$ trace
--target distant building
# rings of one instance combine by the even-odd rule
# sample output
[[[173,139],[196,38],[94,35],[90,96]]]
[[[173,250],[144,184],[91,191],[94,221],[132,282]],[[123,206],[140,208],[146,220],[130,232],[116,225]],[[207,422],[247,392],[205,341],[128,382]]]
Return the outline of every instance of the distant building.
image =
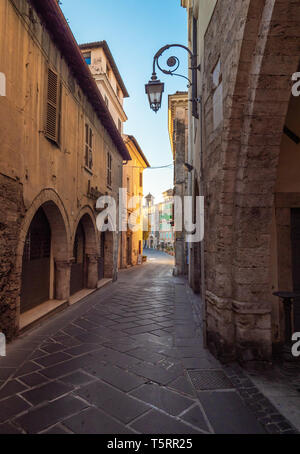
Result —
[[[144,244],[145,248],[167,250],[173,253],[174,247],[174,213],[173,188],[163,193],[164,200],[162,202],[155,204],[153,195],[149,194],[145,198],[146,203],[144,207],[144,224],[148,226],[148,231],[144,232]]]
[[[153,195],[150,193],[145,197],[144,214],[144,232],[143,236],[144,240],[144,247],[152,249],[157,247],[159,242],[158,219],[158,212],[157,207],[154,203],[155,199]]]
[[[174,193],[173,189],[169,189],[162,194],[164,198],[163,202],[159,203],[157,207],[159,214],[159,237],[158,248],[162,250],[167,250],[174,253],[174,241],[175,237],[174,232],[174,202],[173,197]]]
[[[127,121],[127,117],[123,107],[124,98],[130,97],[114,59],[106,41],[99,41],[90,43],[82,44],[79,46],[82,52],[84,58],[87,63],[112,117],[120,133],[123,134],[123,124]]]

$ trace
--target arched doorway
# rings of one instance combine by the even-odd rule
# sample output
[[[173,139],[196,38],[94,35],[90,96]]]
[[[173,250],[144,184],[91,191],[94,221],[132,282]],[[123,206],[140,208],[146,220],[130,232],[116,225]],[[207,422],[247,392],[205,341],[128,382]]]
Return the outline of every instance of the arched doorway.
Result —
[[[299,124],[300,108],[300,97],[295,97],[291,95],[288,109],[285,121],[284,133],[282,137],[277,171],[273,215],[272,244],[272,280],[272,288],[276,290],[283,291],[300,292],[300,258],[299,254],[300,248],[300,181],[299,177],[300,161],[300,128]],[[285,314],[282,300],[274,297],[273,302],[273,339],[274,343],[283,342],[285,338]],[[293,306],[293,310],[291,314],[291,325],[294,333],[300,331],[300,299],[295,299]]]
[[[26,238],[24,247],[22,267],[22,276],[21,293],[20,312],[23,313],[50,299],[50,271],[51,249],[51,229],[43,208],[40,208],[35,215],[30,225]]]
[[[213,156],[217,131],[211,132],[209,115],[204,117],[204,138],[205,150],[203,162],[204,187],[206,198],[205,251],[205,281],[207,341],[209,347],[225,360],[236,359],[250,361],[270,360],[272,355],[272,343],[280,342],[284,337],[280,326],[283,319],[279,301],[273,295],[274,291],[293,289],[282,284],[286,273],[278,272],[278,259],[284,261],[287,257],[287,247],[279,253],[276,237],[276,221],[279,201],[287,216],[279,216],[280,229],[287,235],[286,220],[290,218],[290,209],[293,205],[287,205],[285,191],[275,187],[281,144],[292,87],[292,74],[297,71],[299,63],[299,52],[294,48],[299,28],[295,27],[295,34],[290,33],[288,11],[289,0],[285,5],[279,0],[268,2],[258,2],[250,0],[245,21],[244,35],[235,67],[237,71],[223,100],[232,106],[223,110],[224,121],[217,162],[219,166],[209,165]],[[229,70],[234,76],[233,66],[229,64],[226,52],[221,51],[222,80],[226,80]],[[278,34],[274,33],[274,29],[281,31],[280,40],[285,46],[278,46]],[[285,244],[290,245],[291,239],[288,233]],[[289,169],[299,170],[289,162]],[[213,104],[213,91],[209,102]],[[212,78],[208,70],[207,78]],[[213,36],[207,32],[208,39]]]
[[[74,261],[71,267],[70,294],[72,295],[86,287],[86,241],[84,228],[81,220],[78,226],[75,237],[73,251],[73,257]]]
[[[99,278],[99,244],[96,229],[95,220],[91,211],[87,206],[78,218],[79,220],[75,232],[73,244],[73,256],[71,268],[70,285],[70,296],[84,289],[96,289]]]

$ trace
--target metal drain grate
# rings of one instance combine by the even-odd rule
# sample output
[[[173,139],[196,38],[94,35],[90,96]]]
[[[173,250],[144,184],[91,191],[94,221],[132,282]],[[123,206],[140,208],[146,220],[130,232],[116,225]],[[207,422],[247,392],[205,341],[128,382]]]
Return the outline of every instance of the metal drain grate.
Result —
[[[220,370],[196,370],[192,371],[189,371],[189,375],[195,388],[200,391],[205,390],[226,389],[230,389],[234,388],[234,386],[224,372]]]

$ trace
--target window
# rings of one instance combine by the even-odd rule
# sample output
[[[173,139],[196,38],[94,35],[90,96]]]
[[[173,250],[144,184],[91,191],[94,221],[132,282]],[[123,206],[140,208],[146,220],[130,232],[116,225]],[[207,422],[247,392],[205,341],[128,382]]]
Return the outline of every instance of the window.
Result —
[[[111,152],[107,152],[107,186],[111,188],[112,186],[112,157],[110,153]]]
[[[85,127],[85,166],[89,168],[90,169],[92,169],[93,165],[93,134],[92,130],[88,124],[86,124]]]
[[[122,132],[122,123],[120,119],[118,119],[118,129],[121,134]]]
[[[143,174],[144,173],[140,172],[140,187],[144,186],[143,185]]]
[[[45,134],[47,138],[57,143],[59,142],[59,131],[60,125],[61,107],[60,103],[61,93],[61,86],[60,86],[57,73],[48,68],[47,89],[47,104],[46,119]]]
[[[84,55],[83,56],[85,60],[88,65],[91,65],[91,52],[86,52],[82,54]]]

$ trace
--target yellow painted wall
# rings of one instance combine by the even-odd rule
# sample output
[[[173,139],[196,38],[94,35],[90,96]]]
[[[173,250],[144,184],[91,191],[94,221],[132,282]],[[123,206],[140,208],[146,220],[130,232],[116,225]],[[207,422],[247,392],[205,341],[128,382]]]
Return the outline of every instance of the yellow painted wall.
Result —
[[[132,160],[127,163],[123,168],[123,188],[127,188],[127,178],[129,178],[130,185],[129,186],[128,198],[136,196],[143,197],[143,186],[140,186],[140,173],[142,173],[147,166],[136,148],[134,143],[125,137],[125,141]],[[136,232],[132,232],[132,252],[131,259],[132,265],[136,265],[138,260],[139,250],[139,241],[141,241],[141,250],[143,254],[143,231],[141,230]],[[124,231],[122,240],[121,261],[121,266],[126,266],[126,247],[127,249],[126,240],[126,234]],[[139,205],[134,209],[138,210]],[[129,214],[134,210],[129,210]],[[142,220],[142,213],[141,218]]]

